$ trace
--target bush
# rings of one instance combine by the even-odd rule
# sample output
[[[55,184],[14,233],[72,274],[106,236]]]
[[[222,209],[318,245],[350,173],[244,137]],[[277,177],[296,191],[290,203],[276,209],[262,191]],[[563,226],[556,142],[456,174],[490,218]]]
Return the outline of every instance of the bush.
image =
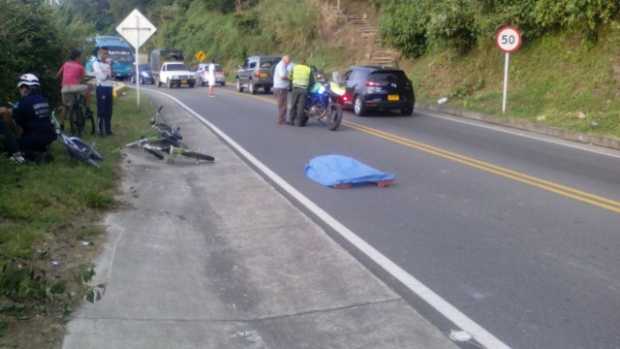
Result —
[[[446,45],[464,53],[475,46],[477,42],[486,41],[492,38],[497,28],[505,23],[519,26],[527,40],[532,40],[555,30],[571,30],[584,33],[586,39],[595,39],[602,26],[612,21],[620,11],[619,1],[598,0],[433,0],[384,0],[381,4],[380,28],[384,40],[402,51],[405,55],[415,57],[424,54],[429,46]]]
[[[0,29],[0,63],[3,73],[0,77],[0,97],[2,102],[18,99],[16,83],[19,76],[24,73],[29,72],[36,74],[41,80],[43,90],[53,104],[59,100],[59,83],[55,76],[58,69],[66,57],[68,51],[71,46],[77,46],[88,30],[86,26],[78,22],[67,23],[59,17],[59,13],[52,9],[35,1],[29,2],[14,0],[5,0],[0,2],[0,21],[2,25]]]
[[[432,0],[421,0],[414,3],[407,0],[392,0],[383,5],[383,12],[381,16],[379,25],[381,34],[384,41],[400,49],[405,56],[416,57],[423,55],[426,51],[428,43],[427,27],[430,20],[430,14],[432,6]]]
[[[444,0],[435,4],[430,19],[427,24],[428,37],[434,42],[440,44],[444,44],[457,49],[461,53],[465,53],[475,45],[477,40],[477,31],[475,13],[470,1],[464,0]]]
[[[601,26],[611,21],[618,13],[620,9],[620,5],[618,1],[610,0],[537,0],[535,8],[535,18],[538,25],[543,28],[549,30],[553,30],[559,28],[572,29],[585,32],[589,38],[595,39]]]

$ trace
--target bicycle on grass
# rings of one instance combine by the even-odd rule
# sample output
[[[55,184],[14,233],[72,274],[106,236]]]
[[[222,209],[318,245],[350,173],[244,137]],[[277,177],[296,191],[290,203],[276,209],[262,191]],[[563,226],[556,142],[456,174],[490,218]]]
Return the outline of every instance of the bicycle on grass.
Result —
[[[100,167],[100,162],[104,160],[103,156],[96,150],[94,142],[91,146],[86,143],[80,138],[75,136],[71,137],[66,135],[62,130],[59,122],[56,117],[56,111],[52,111],[52,122],[56,130],[56,132],[63,144],[69,156],[74,159],[98,168]]]
[[[70,123],[70,133],[76,136],[81,137],[85,127],[87,121],[90,121],[91,130],[91,134],[95,135],[96,131],[96,124],[94,116],[92,111],[88,108],[86,104],[84,95],[80,93],[81,94],[76,94],[72,104],[66,112],[66,118],[68,118]]]

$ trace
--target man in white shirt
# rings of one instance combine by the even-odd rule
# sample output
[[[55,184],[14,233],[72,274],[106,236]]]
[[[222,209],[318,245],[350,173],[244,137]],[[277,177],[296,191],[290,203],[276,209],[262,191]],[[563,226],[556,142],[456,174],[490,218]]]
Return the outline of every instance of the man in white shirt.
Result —
[[[209,97],[215,97],[214,92],[214,87],[216,83],[216,78],[215,76],[216,72],[216,68],[214,63],[209,63],[207,68],[208,85],[209,83],[208,93]]]
[[[289,68],[290,58],[288,55],[284,55],[281,60],[276,66],[274,71],[274,75],[273,90],[274,94],[277,98],[278,110],[277,119],[277,123],[280,125],[284,124],[287,112],[287,102],[289,86],[289,74],[290,66]]]
[[[98,58],[93,64],[93,70],[96,80],[96,85],[97,113],[99,134],[102,136],[112,135],[111,124],[111,120],[113,108],[113,80],[112,65],[107,48],[100,48],[98,51]]]

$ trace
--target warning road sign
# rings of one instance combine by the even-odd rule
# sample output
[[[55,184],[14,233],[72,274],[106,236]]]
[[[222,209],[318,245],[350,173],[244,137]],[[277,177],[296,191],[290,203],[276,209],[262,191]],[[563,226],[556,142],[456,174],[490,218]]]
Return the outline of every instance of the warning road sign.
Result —
[[[203,62],[206,58],[206,53],[203,51],[198,51],[195,55],[195,59],[198,61]]]

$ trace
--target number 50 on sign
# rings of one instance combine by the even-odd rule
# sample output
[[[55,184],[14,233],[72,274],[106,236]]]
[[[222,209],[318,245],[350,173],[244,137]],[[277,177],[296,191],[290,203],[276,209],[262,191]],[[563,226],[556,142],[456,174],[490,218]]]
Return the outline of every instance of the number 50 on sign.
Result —
[[[510,26],[504,26],[499,29],[496,34],[496,43],[499,49],[505,53],[504,82],[503,91],[502,112],[505,113],[507,105],[508,81],[509,66],[510,60],[510,54],[519,50],[522,44],[522,37],[521,33],[517,28]]]

